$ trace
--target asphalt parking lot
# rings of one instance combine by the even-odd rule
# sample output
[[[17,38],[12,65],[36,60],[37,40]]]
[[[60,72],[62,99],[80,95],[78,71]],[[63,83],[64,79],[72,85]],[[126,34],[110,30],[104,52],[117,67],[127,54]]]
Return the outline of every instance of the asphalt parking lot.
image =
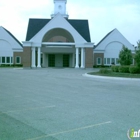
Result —
[[[82,74],[97,70],[91,69],[61,69],[56,68],[32,69],[7,69],[1,68],[0,71],[0,140],[128,140],[127,133],[129,129],[134,128],[137,132],[140,128],[140,81],[127,80],[91,78],[82,76]]]

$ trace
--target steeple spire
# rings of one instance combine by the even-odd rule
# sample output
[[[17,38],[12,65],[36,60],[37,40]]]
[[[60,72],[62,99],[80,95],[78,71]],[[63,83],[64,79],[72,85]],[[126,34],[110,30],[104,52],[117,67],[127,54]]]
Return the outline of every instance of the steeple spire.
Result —
[[[56,17],[56,14],[60,13],[63,17],[68,18],[68,15],[66,13],[66,8],[67,0],[54,0],[54,11],[52,15],[51,14],[52,19],[55,15]]]

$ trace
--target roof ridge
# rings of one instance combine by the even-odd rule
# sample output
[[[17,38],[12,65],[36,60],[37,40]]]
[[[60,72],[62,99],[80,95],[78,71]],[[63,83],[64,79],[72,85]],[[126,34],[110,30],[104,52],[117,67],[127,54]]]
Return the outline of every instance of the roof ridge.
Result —
[[[22,48],[23,46],[20,42],[12,33],[2,26],[1,27],[14,39]]]
[[[107,33],[101,40],[102,41],[98,41],[100,42],[96,45],[95,45],[94,49],[95,48],[108,37],[113,31],[117,29],[118,28],[114,28],[114,29]]]

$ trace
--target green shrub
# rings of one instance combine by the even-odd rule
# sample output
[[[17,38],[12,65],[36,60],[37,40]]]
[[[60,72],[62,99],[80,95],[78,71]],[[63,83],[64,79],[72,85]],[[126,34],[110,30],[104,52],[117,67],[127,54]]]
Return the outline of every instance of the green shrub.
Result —
[[[13,67],[22,67],[24,65],[20,64],[13,64]]]
[[[114,68],[114,72],[119,72],[119,67],[121,66],[115,66]]]
[[[1,64],[0,67],[23,67],[23,64]]]
[[[129,67],[129,72],[133,74],[137,74],[140,73],[140,68],[136,66],[133,66]]]
[[[111,68],[111,69],[113,73],[115,69],[115,65],[112,65]]]
[[[112,65],[111,68],[112,71],[115,72],[119,72],[119,66]]]
[[[100,68],[99,73],[103,74],[107,74],[112,72],[111,71],[107,69],[101,69]]]
[[[125,65],[126,66],[132,64],[132,59],[133,61],[132,54],[131,50],[130,50],[125,46],[123,46],[122,49],[119,54],[119,62],[122,66]]]
[[[119,66],[119,72],[124,73],[129,73],[129,66]]]

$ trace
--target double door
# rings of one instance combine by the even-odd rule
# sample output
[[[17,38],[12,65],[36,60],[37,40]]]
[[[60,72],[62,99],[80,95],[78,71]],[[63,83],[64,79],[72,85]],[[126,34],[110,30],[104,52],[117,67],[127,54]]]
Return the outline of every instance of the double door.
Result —
[[[48,57],[48,66],[51,67],[56,67],[57,65],[57,61],[61,64],[62,64],[61,67],[69,67],[70,55],[68,54],[63,54],[57,55],[57,58],[55,54],[49,54]],[[58,59],[59,60],[57,60],[57,59]],[[61,62],[60,63],[60,61],[61,61]]]

